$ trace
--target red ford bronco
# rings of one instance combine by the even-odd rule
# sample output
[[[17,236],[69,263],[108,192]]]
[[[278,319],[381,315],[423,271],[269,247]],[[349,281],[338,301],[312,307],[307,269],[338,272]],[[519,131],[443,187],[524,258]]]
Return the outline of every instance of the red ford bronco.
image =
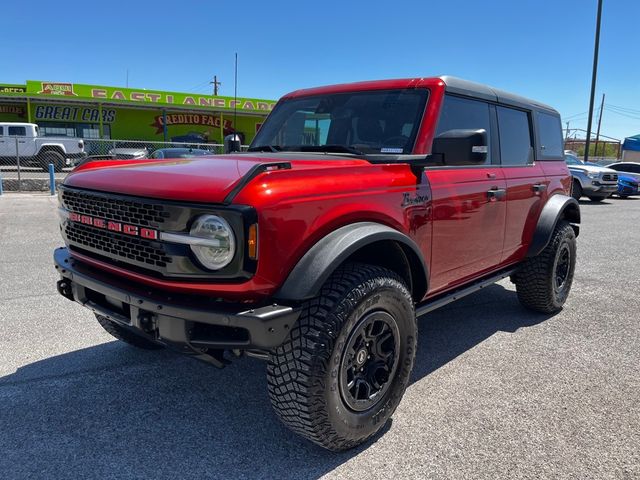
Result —
[[[564,161],[560,115],[550,107],[493,88],[450,77],[365,82],[297,91],[282,97],[246,153],[175,160],[98,161],[84,164],[68,176],[60,190],[61,233],[67,246],[54,252],[60,294],[94,311],[99,323],[115,337],[140,348],[171,348],[222,367],[232,356],[249,355],[267,360],[268,391],[276,414],[289,428],[327,449],[342,450],[357,446],[379,431],[398,406],[409,381],[417,349],[417,317],[509,276],[524,307],[549,314],[561,309],[572,286],[580,212],[578,202],[570,196],[571,176]]]

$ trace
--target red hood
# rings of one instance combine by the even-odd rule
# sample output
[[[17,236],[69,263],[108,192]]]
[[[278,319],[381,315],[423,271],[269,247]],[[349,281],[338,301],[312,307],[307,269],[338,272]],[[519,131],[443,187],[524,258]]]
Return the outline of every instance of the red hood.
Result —
[[[368,164],[363,160],[354,159],[310,160],[299,160],[284,158],[271,154],[257,155],[232,155],[170,160],[94,161],[81,166],[68,175],[63,184],[73,187],[152,198],[161,198],[185,201],[221,203],[242,177],[256,164],[265,162],[290,161],[293,168],[328,168],[342,166]]]

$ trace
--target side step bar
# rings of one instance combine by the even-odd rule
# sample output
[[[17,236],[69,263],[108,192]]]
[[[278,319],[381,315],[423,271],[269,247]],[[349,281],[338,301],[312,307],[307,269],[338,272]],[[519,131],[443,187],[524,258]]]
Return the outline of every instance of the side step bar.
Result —
[[[479,280],[469,285],[426,301],[416,306],[416,316],[419,317],[468,295],[476,292],[501,280],[513,274],[517,270],[514,268],[510,268]]]

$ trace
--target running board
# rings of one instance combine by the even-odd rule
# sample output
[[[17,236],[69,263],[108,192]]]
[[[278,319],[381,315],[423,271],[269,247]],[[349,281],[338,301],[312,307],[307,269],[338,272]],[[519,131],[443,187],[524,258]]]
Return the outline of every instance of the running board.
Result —
[[[501,280],[513,274],[517,270],[511,267],[510,269],[501,271],[500,273],[481,279],[469,285],[429,300],[417,306],[416,311],[416,316],[419,317],[439,308],[455,301],[468,295],[476,292]]]

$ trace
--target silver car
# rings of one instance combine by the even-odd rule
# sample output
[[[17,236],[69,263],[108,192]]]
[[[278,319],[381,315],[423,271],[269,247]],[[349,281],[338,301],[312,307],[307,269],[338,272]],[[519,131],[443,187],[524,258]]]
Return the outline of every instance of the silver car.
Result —
[[[588,197],[592,201],[597,202],[601,201],[610,196],[617,191],[618,185],[618,176],[616,171],[608,168],[598,166],[594,164],[586,164],[579,159],[574,154],[565,153],[565,160],[573,178],[572,191],[572,196],[577,200],[584,196]]]

